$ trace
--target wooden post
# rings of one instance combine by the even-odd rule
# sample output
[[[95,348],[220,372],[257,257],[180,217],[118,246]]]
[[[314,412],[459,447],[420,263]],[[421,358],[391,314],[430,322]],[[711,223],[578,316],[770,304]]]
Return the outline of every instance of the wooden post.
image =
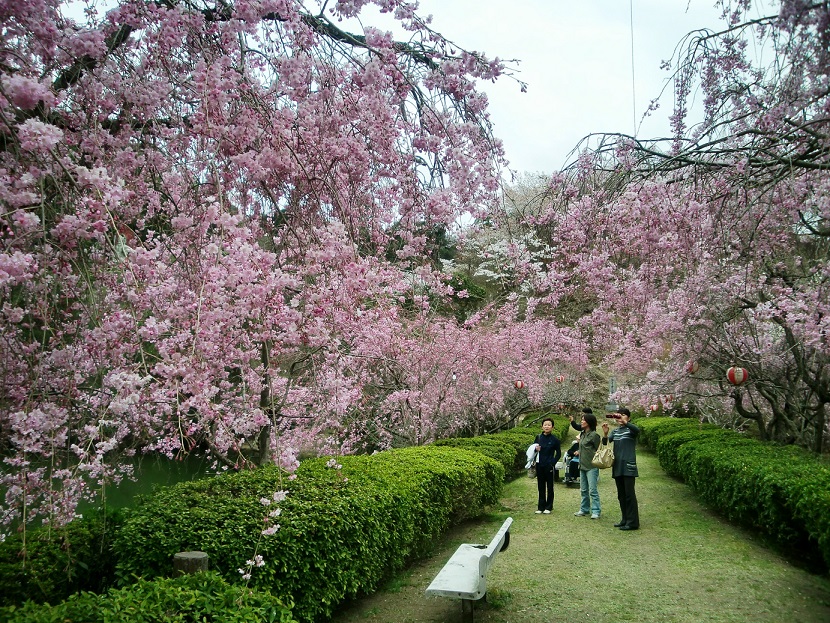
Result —
[[[183,575],[196,573],[208,570],[208,566],[209,558],[207,553],[199,551],[188,551],[178,553],[174,555],[173,564],[174,571],[173,576],[176,577]]]

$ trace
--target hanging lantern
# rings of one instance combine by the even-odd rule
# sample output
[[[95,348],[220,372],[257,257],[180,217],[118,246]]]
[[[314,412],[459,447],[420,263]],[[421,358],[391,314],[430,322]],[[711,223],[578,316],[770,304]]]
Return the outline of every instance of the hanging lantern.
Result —
[[[688,373],[693,374],[697,373],[699,369],[699,364],[697,361],[691,360],[687,363],[686,369]]]
[[[563,375],[559,375],[555,377],[555,382],[560,383],[564,382],[565,378]]]
[[[565,407],[564,403],[559,403],[558,406],[559,412],[564,411]]]
[[[650,405],[650,410],[653,412],[655,412],[659,410],[659,406],[657,404],[654,404]]]
[[[748,378],[748,372],[745,368],[735,366],[728,368],[726,375],[727,379],[731,384],[735,386],[739,386],[743,384]]]
[[[525,385],[524,381],[520,380],[516,380],[514,384],[517,390],[518,389],[522,389],[526,386]]]

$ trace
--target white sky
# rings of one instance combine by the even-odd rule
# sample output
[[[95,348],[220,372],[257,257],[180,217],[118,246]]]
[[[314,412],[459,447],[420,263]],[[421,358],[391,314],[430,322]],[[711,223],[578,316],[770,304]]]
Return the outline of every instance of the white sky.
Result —
[[[661,61],[669,59],[683,36],[696,28],[720,29],[722,25],[713,0],[512,0],[420,0],[422,14],[433,14],[433,28],[466,49],[483,52],[490,58],[521,59],[518,77],[529,85],[525,94],[513,80],[501,79],[495,84],[481,85],[491,101],[490,110],[496,136],[503,140],[512,170],[550,173],[561,168],[580,139],[591,132],[614,132],[635,133],[634,98],[632,94],[632,14],[630,1],[633,2],[634,86],[637,123],[652,100],[659,95],[670,73],[660,69]],[[636,135],[642,139],[668,135],[674,96],[670,85],[657,112],[643,122]]]

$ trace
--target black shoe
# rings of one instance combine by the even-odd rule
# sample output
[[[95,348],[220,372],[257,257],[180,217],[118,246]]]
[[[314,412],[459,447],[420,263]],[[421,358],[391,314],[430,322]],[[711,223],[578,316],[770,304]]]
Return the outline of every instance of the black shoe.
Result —
[[[623,531],[637,530],[639,528],[626,525],[623,525],[618,528]]]
[[[617,528],[621,528],[624,524],[622,522],[618,522],[613,524],[613,527]]]

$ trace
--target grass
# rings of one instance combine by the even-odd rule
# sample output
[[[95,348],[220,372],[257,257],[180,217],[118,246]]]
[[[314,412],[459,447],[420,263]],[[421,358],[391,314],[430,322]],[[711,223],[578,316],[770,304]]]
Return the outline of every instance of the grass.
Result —
[[[521,477],[505,486],[500,507],[493,508],[489,515],[456,528],[437,544],[433,556],[414,565],[392,584],[395,592],[383,591],[347,606],[332,619],[334,623],[368,621],[414,623],[462,621],[459,601],[425,596],[424,590],[459,544],[466,542],[488,543],[506,516],[513,516],[510,547],[499,555],[488,577],[488,602],[476,606],[476,623],[534,623],[584,620],[594,623],[778,623],[784,619],[801,623],[827,623],[830,619],[830,578],[798,567],[750,533],[729,524],[697,502],[683,483],[665,476],[654,455],[641,451],[638,458],[641,476],[637,484],[641,523],[640,531],[622,532],[611,527],[620,518],[614,483],[607,471],[602,472],[599,485],[603,512],[600,521],[572,516],[579,506],[579,491],[556,484],[554,510],[551,515],[536,515],[536,481]]]

